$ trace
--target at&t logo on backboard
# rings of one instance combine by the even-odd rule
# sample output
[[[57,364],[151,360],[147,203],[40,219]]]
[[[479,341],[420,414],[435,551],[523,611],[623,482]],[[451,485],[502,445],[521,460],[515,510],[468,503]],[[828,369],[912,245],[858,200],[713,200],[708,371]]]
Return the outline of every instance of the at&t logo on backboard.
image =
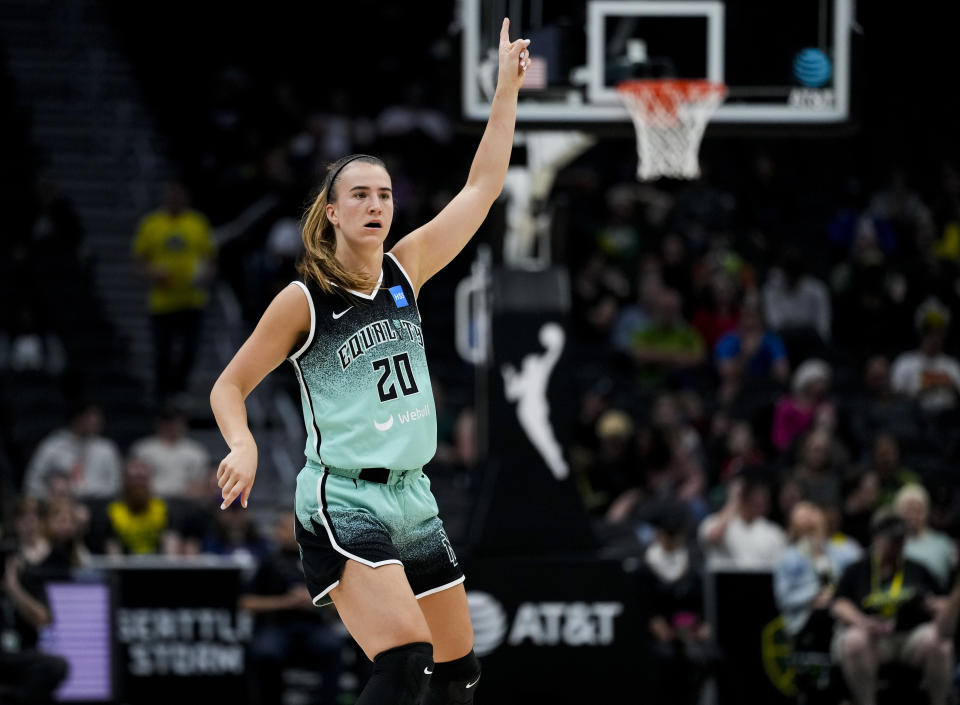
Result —
[[[832,77],[832,63],[825,52],[817,48],[806,48],[797,53],[794,59],[793,66],[794,76],[801,85],[811,88],[819,88],[825,85]]]

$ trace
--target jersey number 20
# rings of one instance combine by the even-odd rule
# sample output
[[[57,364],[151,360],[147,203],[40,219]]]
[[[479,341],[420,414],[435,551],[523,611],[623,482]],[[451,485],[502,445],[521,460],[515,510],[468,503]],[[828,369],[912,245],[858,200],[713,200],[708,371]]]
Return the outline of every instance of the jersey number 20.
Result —
[[[402,353],[393,356],[372,361],[373,369],[380,371],[381,375],[377,385],[380,401],[385,402],[399,398],[396,386],[390,379],[394,371],[402,393],[405,396],[417,393],[418,389],[407,353]]]

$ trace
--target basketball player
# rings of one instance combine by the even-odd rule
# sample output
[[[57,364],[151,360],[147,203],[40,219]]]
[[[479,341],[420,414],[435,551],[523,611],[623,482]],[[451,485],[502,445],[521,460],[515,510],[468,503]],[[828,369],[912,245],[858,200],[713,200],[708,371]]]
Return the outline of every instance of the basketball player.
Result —
[[[255,330],[217,380],[211,393],[211,406],[230,451],[217,470],[225,508],[238,498],[246,508],[256,472],[257,448],[246,422],[244,399],[268,373],[289,358],[299,379],[307,433],[306,464],[297,477],[296,529],[309,591],[316,606],[333,601],[345,625],[375,666],[357,705],[470,704],[480,676],[461,569],[437,515],[437,506],[422,468],[435,454],[436,418],[416,298],[421,286],[454,258],[476,231],[503,187],[512,147],[518,95],[529,60],[528,40],[510,41],[506,18],[500,33],[498,85],[488,122],[464,187],[432,221],[404,237],[388,254],[382,248],[393,218],[391,179],[380,159],[355,154],[333,163],[304,223],[305,257],[300,268],[304,280],[293,282],[272,301]]]

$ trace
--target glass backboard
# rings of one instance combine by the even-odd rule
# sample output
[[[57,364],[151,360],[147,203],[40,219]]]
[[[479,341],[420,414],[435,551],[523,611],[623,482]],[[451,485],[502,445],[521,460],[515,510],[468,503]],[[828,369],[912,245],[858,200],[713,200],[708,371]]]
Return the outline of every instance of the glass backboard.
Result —
[[[496,45],[502,17],[511,18],[511,37],[529,37],[535,63],[520,98],[519,122],[569,123],[630,122],[614,88],[619,81],[631,78],[702,78],[726,83],[729,95],[712,120],[717,123],[794,124],[840,123],[849,119],[851,71],[851,30],[854,25],[853,0],[558,0],[463,0],[463,67],[462,98],[465,117],[485,120],[496,81]]]

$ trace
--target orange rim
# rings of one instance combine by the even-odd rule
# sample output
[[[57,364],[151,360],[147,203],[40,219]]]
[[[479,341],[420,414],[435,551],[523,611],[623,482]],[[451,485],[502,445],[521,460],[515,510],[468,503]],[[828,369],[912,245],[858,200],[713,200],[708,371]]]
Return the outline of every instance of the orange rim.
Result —
[[[657,104],[670,114],[676,114],[677,105],[708,97],[724,97],[727,91],[726,84],[700,79],[634,79],[620,82],[616,88],[619,93],[632,96],[647,104]]]

